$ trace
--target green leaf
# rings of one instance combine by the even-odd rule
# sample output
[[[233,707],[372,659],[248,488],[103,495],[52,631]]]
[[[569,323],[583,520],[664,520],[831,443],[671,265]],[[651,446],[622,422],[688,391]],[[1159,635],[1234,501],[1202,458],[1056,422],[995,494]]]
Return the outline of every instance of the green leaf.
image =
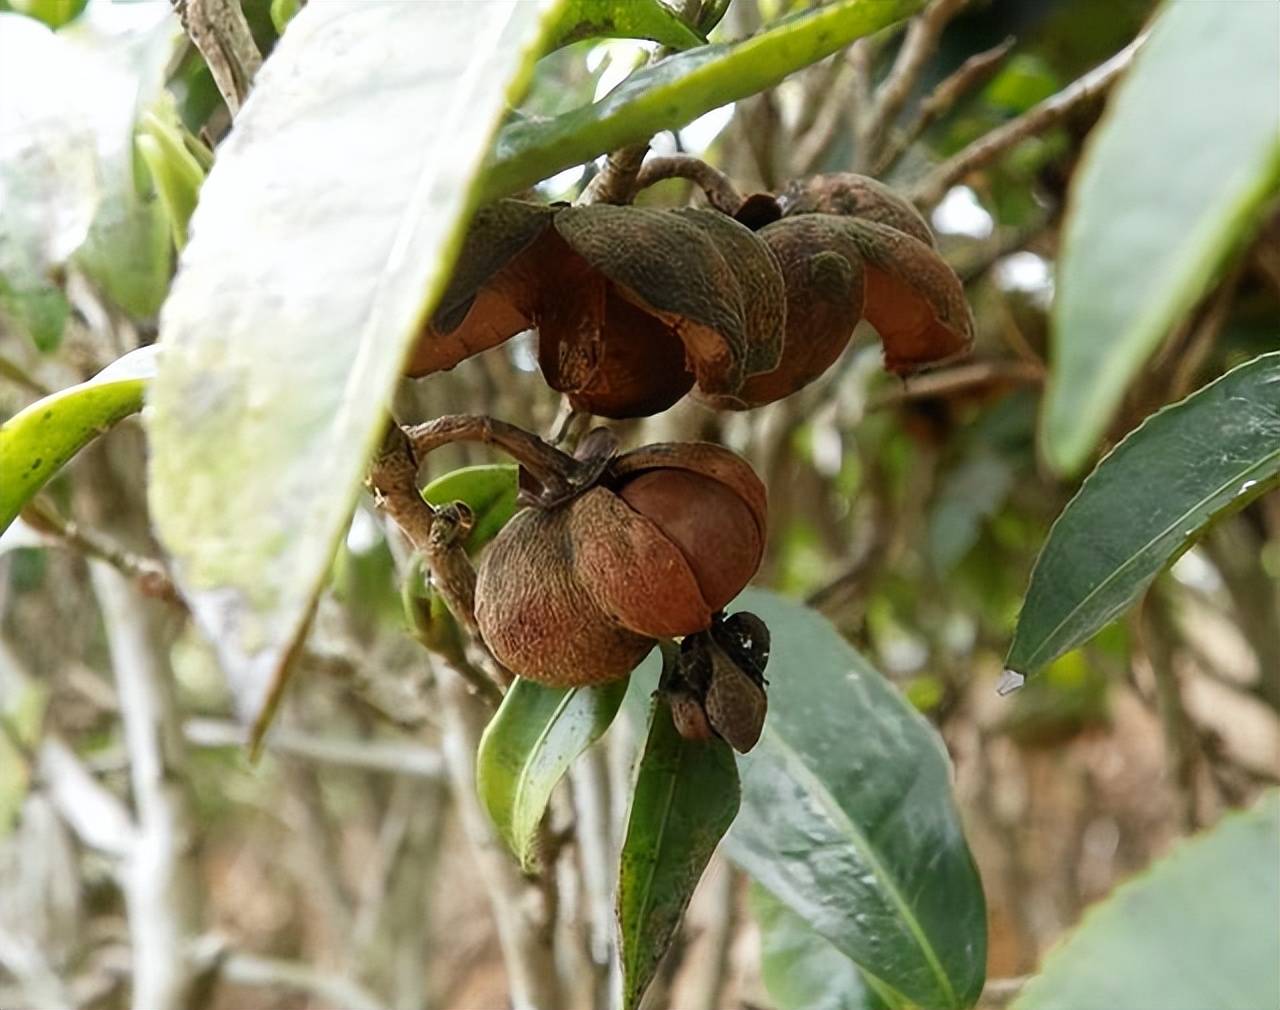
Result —
[[[1268,3],[1170,3],[1165,8],[1094,133],[1072,189],[1053,315],[1053,361],[1044,410],[1042,441],[1047,460],[1062,473],[1079,471],[1109,423],[1130,382],[1169,331],[1212,285],[1222,264],[1262,222],[1261,207],[1280,179],[1280,120],[1276,113],[1275,81],[1280,79],[1280,6]]]
[[[86,382],[63,389],[33,403],[0,426],[0,471],[5,475],[0,484],[0,532],[7,528],[22,508],[57,471],[82,448],[120,420],[141,410],[147,382],[156,372],[156,347],[139,348],[117,360]]]
[[[134,139],[140,116],[163,94],[164,78],[181,29],[163,8],[152,8],[148,24],[122,33],[95,22],[92,6],[88,15],[59,34],[76,49],[76,64],[81,74],[91,67],[100,111],[97,121],[101,200],[85,241],[73,260],[115,305],[134,317],[151,318],[157,313],[169,286],[173,263],[173,249],[164,206],[154,196],[145,166],[135,150]]]
[[[1012,1010],[1098,1010],[1105,1007],[1158,1007],[1162,1010],[1255,1010],[1280,1005],[1280,862],[1277,858],[1277,840],[1280,836],[1280,792],[1271,789],[1248,811],[1227,814],[1212,830],[1184,842],[1146,872],[1118,887],[1111,896],[1087,912],[1079,927],[1046,958],[1041,973],[1031,980],[1012,1006]]]
[[[749,905],[761,932],[761,972],[765,986],[777,1010],[884,1010],[888,1006],[868,986],[856,966],[802,919],[760,885],[753,882],[749,891]]]
[[[269,11],[272,24],[276,30],[277,34],[283,34],[288,24],[296,15],[301,8],[302,4],[301,0],[271,0]]]
[[[1263,492],[1280,478],[1280,351],[1248,361],[1180,402],[1153,414],[1102,460],[1058,518],[1038,558],[1006,662],[1010,669],[1027,676],[1086,640],[1136,602],[1158,573],[1220,514]]]
[[[242,714],[261,732],[284,684],[287,661],[300,637],[349,515],[367,459],[382,431],[388,399],[421,321],[439,298],[474,203],[472,181],[503,109],[523,91],[536,55],[542,3],[455,3],[329,2],[305,5],[266,61],[202,189],[180,271],[161,317],[161,337],[166,350],[148,417],[152,444],[150,495],[153,516],[195,615],[217,650]],[[432,39],[428,59],[421,40]]]
[[[147,167],[168,220],[174,247],[180,251],[187,243],[188,223],[198,200],[198,194],[205,177],[205,170],[187,148],[181,136],[181,126],[171,100],[161,108],[146,113],[142,118],[136,143],[139,153]]]
[[[57,282],[57,271],[84,241],[99,201],[97,166],[94,91],[96,82],[88,67],[78,66],[72,46],[36,20],[21,15],[0,13],[0,124],[0,205],[5,211],[0,232],[0,311],[43,350],[53,350],[60,340],[69,309]]]
[[[600,101],[544,121],[519,121],[502,129],[481,186],[484,202],[514,193],[555,173],[631,143],[646,140],[660,130],[681,126],[706,112],[773,86],[790,74],[829,56],[856,40],[911,15],[923,5],[923,0],[839,0],[783,21],[753,37],[731,44],[706,45],[672,56],[635,73]]]
[[[602,37],[646,39],[680,50],[703,45],[706,41],[660,0],[569,0],[564,6],[561,21],[553,31],[548,51],[585,39]]]
[[[87,0],[8,0],[15,11],[42,22],[52,29],[57,29],[67,24],[79,16],[87,5]]]
[[[468,553],[474,554],[496,535],[517,511],[518,467],[510,464],[493,464],[463,467],[443,475],[430,482],[422,491],[424,498],[434,506],[441,506],[460,499],[471,508],[475,522],[465,544]]]
[[[743,810],[726,840],[728,855],[857,966],[883,999],[943,1010],[972,1006],[982,988],[985,968],[986,922],[983,892],[951,798],[949,761],[935,730],[816,612],[761,590],[748,590],[730,608],[757,613],[770,629],[769,712],[759,746],[742,758]]]
[[[676,732],[668,704],[660,698],[654,701],[645,748],[640,761],[620,863],[617,902],[623,983],[623,1010],[637,1007],[683,916],[695,888],[715,848],[738,812],[741,793],[733,751],[722,740],[688,741]]]
[[[615,717],[627,689],[627,678],[596,686],[567,689],[550,688],[518,677],[484,732],[476,755],[477,787],[481,800],[502,837],[527,872],[537,868],[537,832],[553,790],[577,756],[604,733]]]

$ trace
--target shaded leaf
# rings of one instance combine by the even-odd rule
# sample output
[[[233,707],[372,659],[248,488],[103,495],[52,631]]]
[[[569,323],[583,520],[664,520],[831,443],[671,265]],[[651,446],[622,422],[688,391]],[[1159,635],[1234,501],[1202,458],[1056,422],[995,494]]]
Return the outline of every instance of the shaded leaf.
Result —
[[[563,9],[562,19],[553,31],[548,50],[586,39],[600,37],[646,39],[681,50],[703,45],[706,41],[660,0],[568,0]]]
[[[882,1010],[888,1006],[869,987],[856,966],[797,915],[760,885],[753,882],[749,891],[749,905],[761,932],[761,973],[767,990],[778,1010]]]
[[[626,678],[595,686],[566,689],[551,688],[518,677],[483,734],[476,757],[477,787],[481,800],[504,840],[527,872],[537,868],[537,832],[554,788],[568,770],[574,759],[603,734],[616,714],[629,685]]]
[[[1216,516],[1261,493],[1280,478],[1280,351],[1243,364],[1187,398],[1152,415],[1101,461],[1056,521],[1036,563],[1006,663],[1013,671],[1028,675],[1084,641],[1135,603],[1151,582]]]
[[[544,121],[519,121],[502,129],[482,183],[483,202],[514,193],[559,171],[631,143],[646,140],[660,130],[682,126],[702,114],[773,86],[790,74],[835,53],[853,41],[911,15],[923,5],[923,0],[836,0],[830,4],[780,22],[752,37],[735,43],[707,45],[675,55],[640,70],[598,102]]]
[[[972,1006],[982,988],[985,965],[986,921],[982,888],[951,799],[949,762],[934,729],[816,612],[763,591],[749,589],[732,605],[756,613],[770,629],[769,712],[760,744],[742,759],[743,809],[726,840],[728,855],[870,977],[875,977],[882,998],[940,1009]]]
[[[0,227],[0,310],[42,350],[52,350],[60,340],[69,310],[54,273],[83,242],[99,202],[93,76],[77,66],[72,47],[39,22],[23,15],[0,13],[0,124],[0,205],[5,211]]]
[[[465,544],[468,553],[475,553],[496,535],[517,510],[518,466],[510,464],[487,464],[460,468],[440,476],[429,483],[422,491],[424,498],[434,506],[441,506],[457,500],[465,502],[471,509],[475,522]]]
[[[262,732],[349,513],[366,460],[382,429],[385,407],[415,331],[441,294],[472,205],[472,179],[504,107],[522,91],[538,47],[539,16],[547,4],[335,2],[304,6],[266,62],[201,192],[180,273],[162,314],[161,331],[166,350],[151,413],[151,510],[196,618],[215,645],[242,714]],[[342,137],[341,156],[334,156],[333,137]]]
[[[660,696],[653,704],[645,748],[639,764],[626,835],[621,854],[617,902],[623,982],[623,1010],[636,1008],[675,932],[711,856],[738,811],[740,798],[738,774],[732,750],[722,740],[688,741],[676,732],[668,704]]]
[[[1280,916],[1280,862],[1277,858],[1277,840],[1280,836],[1280,792],[1271,789],[1248,811],[1227,814],[1214,829],[1182,843],[1148,871],[1127,882],[1086,913],[1079,927],[1047,957],[1040,974],[1034,977],[1012,1005],[1012,1010],[1096,1010],[1103,1007],[1159,1007],[1163,1010],[1253,1010],[1280,1005]]]
[[[143,117],[136,142],[139,153],[146,165],[166,215],[175,249],[181,250],[187,242],[188,223],[196,205],[199,191],[206,172],[182,141],[181,128],[170,101],[165,108],[148,112]]]
[[[1280,77],[1280,5],[1260,3],[1168,3],[1125,80],[1121,82],[1074,178],[1053,315],[1053,360],[1044,409],[1042,439],[1046,458],[1061,472],[1078,471],[1103,433],[1133,378],[1170,329],[1214,283],[1217,268],[1263,221],[1259,210],[1280,179],[1280,129],[1274,84]]]
[[[0,483],[0,532],[7,528],[25,504],[72,456],[118,421],[142,409],[147,382],[156,372],[156,347],[143,347],[118,359],[93,378],[40,399],[0,425],[0,472],[5,476]]]
[[[85,17],[59,34],[73,43],[78,74],[92,73],[100,113],[96,119],[101,199],[85,242],[75,254],[75,262],[113,303],[134,317],[154,317],[169,287],[173,255],[165,207],[156,198],[145,166],[135,150],[134,137],[143,110],[152,105],[163,92],[164,76],[181,30],[172,16],[161,7],[152,8],[140,26],[119,32],[109,21],[97,22],[93,6]]]

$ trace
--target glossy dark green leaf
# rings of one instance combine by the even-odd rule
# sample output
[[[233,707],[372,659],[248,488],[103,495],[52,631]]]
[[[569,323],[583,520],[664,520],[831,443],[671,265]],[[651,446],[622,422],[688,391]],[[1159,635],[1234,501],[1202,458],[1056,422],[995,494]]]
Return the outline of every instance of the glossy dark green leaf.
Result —
[[[749,892],[749,905],[761,933],[761,973],[767,990],[777,1010],[888,1010],[889,1005],[882,1001],[868,985],[856,965],[816,932],[793,911],[754,881]]]
[[[1012,1006],[1012,1010],[1088,1010],[1157,1007],[1163,1010],[1257,1010],[1280,1005],[1280,861],[1276,851],[1280,836],[1280,792],[1270,790],[1248,811],[1227,814],[1215,828],[1180,845],[1146,872],[1120,886],[1106,899],[1088,911],[1078,928],[1046,958],[1041,973],[1031,980]]]
[[[1010,669],[1027,676],[1084,641],[1136,602],[1153,579],[1217,516],[1274,485],[1280,477],[1280,351],[1254,358],[1183,400],[1151,416],[1103,459],[1056,521],[1036,563],[1006,663]]]
[[[660,130],[682,126],[701,114],[773,86],[788,75],[840,50],[851,42],[909,16],[923,5],[923,0],[838,0],[782,21],[752,37],[735,43],[703,46],[672,56],[637,72],[598,102],[548,120],[515,122],[502,130],[482,184],[483,199],[489,200],[508,195],[562,170],[628,144],[646,140]]]
[[[743,791],[742,811],[725,842],[730,857],[862,970],[884,999],[944,1010],[972,1006],[981,990],[985,972],[986,916],[981,883],[964,838],[951,795],[949,761],[935,730],[816,612],[761,590],[749,590],[729,607],[757,613],[770,629],[769,712],[759,746],[741,760]]]
[[[475,522],[466,542],[467,553],[475,553],[495,535],[517,511],[518,467],[507,463],[464,467],[442,475],[429,483],[422,492],[427,501],[438,507],[459,500],[465,502],[473,512]]]
[[[156,347],[141,348],[122,357],[87,382],[72,386],[40,399],[0,425],[0,532],[7,528],[25,504],[77,452],[122,419],[142,409],[145,390],[156,369]]]
[[[585,39],[601,37],[647,39],[680,50],[703,45],[706,41],[660,0],[567,0],[560,24],[553,31],[549,50]]]
[[[552,792],[577,757],[610,726],[627,691],[627,678],[596,686],[565,689],[547,687],[518,677],[483,734],[476,757],[477,787],[481,800],[502,837],[527,871],[537,868],[537,833]]]
[[[637,1007],[684,914],[694,890],[714,850],[738,812],[740,796],[738,773],[732,749],[718,738],[707,741],[687,741],[676,732],[667,702],[655,699],[650,718],[649,731],[639,766],[620,864],[617,903],[623,983],[623,1010]]]
[[[1131,381],[1170,329],[1210,289],[1223,262],[1263,222],[1262,208],[1280,181],[1280,124],[1275,85],[1280,76],[1280,4],[1168,2],[1125,79],[1120,82],[1074,176],[1054,304],[1052,367],[1045,400],[1042,439],[1046,457],[1061,472],[1079,471],[1105,430]]]
[[[473,179],[508,101],[518,100],[540,47],[541,15],[554,3],[405,3],[328,0],[303,6],[263,66],[201,191],[183,261],[160,321],[165,354],[148,417],[152,448],[149,489],[153,516],[194,614],[216,648],[241,713],[262,731],[283,686],[287,667],[345,525],[408,348],[447,281],[473,202]]]

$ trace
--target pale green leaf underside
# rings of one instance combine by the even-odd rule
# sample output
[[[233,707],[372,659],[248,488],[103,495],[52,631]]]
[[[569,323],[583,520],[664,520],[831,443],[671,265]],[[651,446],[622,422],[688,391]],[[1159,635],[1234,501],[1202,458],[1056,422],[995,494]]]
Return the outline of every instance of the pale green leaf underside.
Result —
[[[598,686],[566,689],[549,688],[519,677],[508,691],[482,737],[476,759],[477,791],[500,835],[527,871],[537,866],[537,832],[553,791],[576,757],[605,732],[617,712],[629,682],[625,679]]]
[[[1165,8],[1094,134],[1073,186],[1064,237],[1053,316],[1053,362],[1044,409],[1042,440],[1047,459],[1061,472],[1078,471],[1103,434],[1133,377],[1171,328],[1212,285],[1221,262],[1261,224],[1260,210],[1280,175],[1280,4],[1224,0],[1215,3],[1171,2]]]
[[[82,448],[121,419],[141,410],[147,382],[155,373],[156,347],[145,347],[126,355],[89,380],[45,397],[28,406],[0,426],[0,532],[7,528],[24,506],[56,472]]]
[[[702,45],[705,41],[660,0],[568,0],[563,9],[562,20],[553,30],[549,48],[555,48],[589,38],[606,37],[646,39],[682,50]]]
[[[1147,419],[1099,463],[1055,523],[1037,561],[1005,665],[1028,676],[1086,640],[1136,602],[1158,573],[1219,514],[1258,494],[1280,478],[1280,351],[1248,361],[1199,391]]]
[[[1144,874],[1121,885],[1112,895],[1087,912],[1078,928],[1046,957],[1041,973],[1032,979],[1012,1006],[1012,1010],[1100,1010],[1104,1008],[1158,1007],[1162,1010],[1252,1010],[1280,1006],[1280,857],[1280,792],[1271,789],[1249,811],[1229,813],[1216,827],[1181,844]]]
[[[298,641],[346,520],[410,341],[444,285],[472,204],[472,182],[509,95],[509,82],[524,83],[537,49],[543,3],[391,2],[328,0],[303,7],[265,64],[201,191],[183,261],[160,322],[166,356],[152,396],[150,500],[155,521],[194,614],[215,645],[243,716],[262,723],[281,687],[286,662]]]
[[[702,46],[670,57],[636,73],[600,101],[545,121],[520,121],[502,129],[482,184],[483,200],[509,195],[561,170],[579,164],[622,146],[646,140],[660,130],[682,126],[701,114],[773,86],[788,75],[840,50],[851,42],[909,16],[923,5],[923,0],[837,0],[822,7],[782,21],[752,37],[735,43]]]

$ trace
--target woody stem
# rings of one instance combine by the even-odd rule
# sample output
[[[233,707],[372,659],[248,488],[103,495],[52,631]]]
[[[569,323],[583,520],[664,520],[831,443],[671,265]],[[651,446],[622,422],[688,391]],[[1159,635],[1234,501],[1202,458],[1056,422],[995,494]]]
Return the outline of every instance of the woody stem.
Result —
[[[418,460],[441,445],[461,441],[481,442],[497,446],[510,456],[551,495],[567,494],[594,476],[597,469],[561,451],[532,433],[502,421],[481,415],[447,415],[430,422],[403,429]]]

